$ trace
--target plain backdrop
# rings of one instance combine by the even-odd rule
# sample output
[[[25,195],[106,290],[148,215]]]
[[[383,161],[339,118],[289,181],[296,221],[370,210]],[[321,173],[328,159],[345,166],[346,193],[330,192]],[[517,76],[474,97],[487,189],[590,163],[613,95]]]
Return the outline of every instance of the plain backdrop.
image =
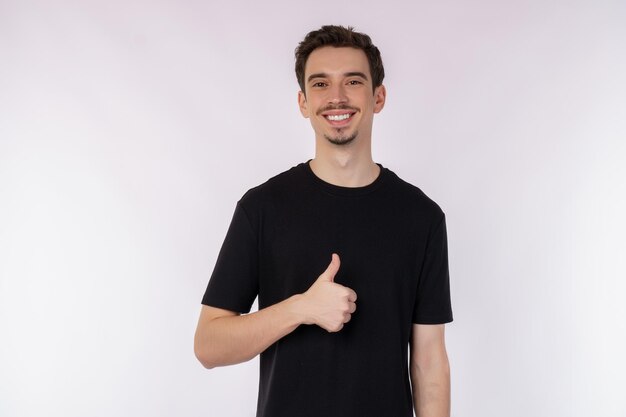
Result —
[[[374,158],[438,202],[447,215],[454,322],[447,326],[447,345],[452,368],[453,417],[623,417],[626,413],[625,237],[626,233],[626,3],[622,1],[372,1],[352,2],[228,1],[0,1],[0,416],[189,416],[246,417],[255,415],[259,361],[205,371],[193,355],[192,342],[201,299],[238,199],[248,189],[314,155],[312,127],[297,112],[293,50],[306,33],[325,24],[345,24],[370,34],[381,50],[386,68],[387,105],[374,121]]]

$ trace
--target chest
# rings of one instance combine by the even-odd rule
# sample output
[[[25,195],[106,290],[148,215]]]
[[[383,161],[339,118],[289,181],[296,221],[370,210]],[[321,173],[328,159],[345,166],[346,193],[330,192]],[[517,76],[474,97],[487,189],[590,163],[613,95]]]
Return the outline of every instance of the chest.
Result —
[[[420,228],[419,223],[409,208],[399,204],[390,205],[365,199],[333,200],[311,203],[306,201],[274,208],[264,214],[259,245],[262,260],[259,299],[261,303],[270,305],[294,294],[305,292],[329,264],[332,253],[337,253],[341,260],[341,266],[334,281],[351,288],[357,292],[360,306],[367,306],[372,313],[379,309],[387,311],[400,305],[408,307],[414,299],[420,267],[425,249],[427,231]]]

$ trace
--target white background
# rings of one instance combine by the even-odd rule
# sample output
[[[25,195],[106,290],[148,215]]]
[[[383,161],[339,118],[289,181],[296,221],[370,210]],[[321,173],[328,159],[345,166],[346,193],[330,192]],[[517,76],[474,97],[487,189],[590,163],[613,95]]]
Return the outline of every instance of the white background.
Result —
[[[374,159],[427,192],[447,213],[454,320],[446,329],[453,381],[453,415],[459,417],[626,416],[625,255],[626,220],[626,3],[622,1],[418,1],[352,2],[74,1],[0,1],[0,416],[252,416],[256,407],[258,362],[205,371],[193,356],[192,343],[201,298],[238,198],[248,189],[313,156],[313,133],[297,110],[293,50],[305,33],[327,23],[351,25],[370,35],[381,49],[386,67],[387,107],[375,118]]]

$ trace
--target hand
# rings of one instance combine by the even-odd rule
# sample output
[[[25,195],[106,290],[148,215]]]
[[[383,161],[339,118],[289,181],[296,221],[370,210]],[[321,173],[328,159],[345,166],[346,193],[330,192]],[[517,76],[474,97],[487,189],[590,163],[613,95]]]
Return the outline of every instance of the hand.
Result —
[[[338,255],[333,253],[331,262],[327,268],[303,295],[303,306],[302,311],[305,315],[305,324],[315,324],[323,328],[329,332],[339,332],[343,327],[351,318],[351,314],[355,312],[357,295],[353,290],[349,288],[334,282],[334,278],[340,267],[340,260]]]

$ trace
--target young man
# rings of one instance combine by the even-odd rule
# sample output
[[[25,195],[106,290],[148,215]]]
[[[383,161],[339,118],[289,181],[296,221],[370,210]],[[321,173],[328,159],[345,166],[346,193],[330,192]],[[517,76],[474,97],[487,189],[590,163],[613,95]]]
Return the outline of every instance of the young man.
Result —
[[[413,417],[413,406],[418,417],[448,417],[450,412],[450,374],[444,339],[444,324],[452,321],[449,285],[445,217],[440,207],[419,190],[371,159],[372,115],[381,111],[385,103],[384,71],[380,54],[367,35],[339,26],[325,26],[308,34],[296,50],[296,73],[301,90],[297,96],[302,115],[311,120],[316,142],[315,158],[291,168],[247,192],[239,202],[207,288],[195,338],[195,354],[206,368],[240,363],[261,355],[257,417],[383,417]],[[258,295],[259,311],[245,315]]]

